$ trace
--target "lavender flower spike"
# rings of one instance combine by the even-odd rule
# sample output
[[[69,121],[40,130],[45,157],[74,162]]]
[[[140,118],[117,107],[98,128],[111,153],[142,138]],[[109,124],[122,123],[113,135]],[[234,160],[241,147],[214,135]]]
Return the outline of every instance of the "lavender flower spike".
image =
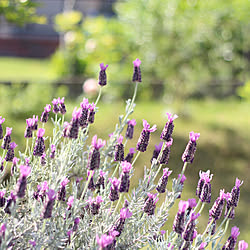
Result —
[[[32,118],[29,118],[27,119],[26,120],[27,125],[26,128],[24,135],[25,138],[32,138],[32,134],[33,130],[32,128],[33,124],[33,120]]]
[[[248,243],[243,240],[241,240],[240,242],[239,240],[238,249],[239,250],[246,250],[248,247]]]
[[[130,218],[132,216],[132,212],[130,212],[128,208],[122,208],[120,211],[120,218],[125,219]]]
[[[132,160],[135,152],[135,148],[131,148],[130,147],[129,152],[126,156],[124,160],[128,162],[132,163]]]
[[[14,158],[14,150],[17,146],[18,145],[14,142],[11,142],[5,158],[6,161],[12,161]]]
[[[138,141],[137,144],[136,148],[138,151],[145,152],[147,148],[149,141],[150,137],[150,133],[156,131],[156,125],[153,125],[152,129],[146,120],[143,120],[143,127],[144,127],[141,133]]]
[[[183,234],[182,233],[184,230],[185,213],[185,212],[189,205],[189,202],[187,201],[182,201],[182,199],[179,203],[178,207],[179,207],[178,213],[176,214],[173,225],[173,231],[174,231],[179,234]]]
[[[184,162],[191,163],[193,162],[196,149],[196,144],[197,146],[196,142],[200,136],[200,133],[195,133],[192,131],[189,136],[190,139],[182,156],[183,163]]]
[[[44,207],[42,214],[42,218],[44,219],[49,218],[51,218],[55,199],[56,199],[56,195],[54,190],[50,189],[47,193],[47,199],[45,204]]]
[[[153,159],[157,159],[161,150],[163,143],[164,142],[160,142],[159,145],[155,144],[155,148],[153,152],[153,153],[151,160],[151,164],[153,160]]]
[[[194,207],[196,207],[197,203],[196,204],[196,199],[194,198],[190,198],[192,199],[188,199],[189,207],[188,205],[187,213],[187,217],[189,215]]]
[[[93,177],[94,175],[94,171],[89,171],[88,169],[87,174],[87,179],[88,181],[90,177],[89,185],[88,183],[88,189],[91,189],[89,190],[94,191],[95,190],[95,186]]]
[[[170,148],[173,142],[173,140],[171,137],[170,140],[166,142],[159,159],[160,164],[168,164],[168,163],[170,156]]]
[[[46,123],[48,121],[49,117],[49,113],[51,110],[51,106],[52,105],[48,104],[44,107],[44,110],[42,114],[41,115],[40,121],[43,123]]]
[[[62,98],[58,97],[58,101],[60,113],[63,115],[67,112],[66,109],[66,107],[64,103],[64,97]]]
[[[3,116],[0,116],[0,139],[4,138],[3,137],[3,133],[2,124],[5,120],[6,119],[1,117]]]
[[[189,242],[193,240],[195,229],[195,221],[200,215],[199,213],[195,214],[196,213],[192,213],[189,220],[186,225],[184,230],[182,234],[182,237],[184,240]]]
[[[75,107],[72,113],[72,118],[70,124],[68,125],[66,131],[67,129],[66,135],[70,138],[77,139],[78,137],[79,128],[80,124],[79,122],[81,115],[81,110],[80,108],[78,109]]]
[[[98,196],[95,198],[88,197],[90,198],[86,201],[89,203],[91,213],[93,214],[91,215],[95,215],[99,213],[99,210],[101,205],[100,205],[103,201],[102,197],[100,196]]]
[[[12,131],[12,128],[6,127],[6,136],[7,136],[11,135]]]
[[[197,204],[196,199],[194,198],[190,198],[192,199],[188,199],[189,205],[190,210],[191,209],[195,207]]]
[[[163,170],[163,174],[160,180],[159,181],[157,186],[156,189],[159,193],[164,193],[166,191],[166,187],[168,180],[169,175],[173,172],[168,170],[170,169],[166,168],[164,169]]]
[[[206,171],[208,172],[201,172],[200,170],[199,176],[200,174],[200,179],[197,186],[196,194],[201,201],[203,202],[210,203],[211,199],[211,184],[210,182],[212,179],[213,174],[210,175],[210,170]]]
[[[20,165],[20,169],[21,175],[17,183],[16,192],[17,197],[22,198],[25,196],[25,192],[27,184],[27,180],[26,177],[30,174],[31,170],[32,169],[28,166],[24,165]]]
[[[95,114],[95,110],[96,106],[93,102],[92,104],[89,104],[88,120],[88,123],[92,124],[93,123],[94,123]]]
[[[37,132],[37,138],[34,148],[33,155],[36,156],[42,156],[45,151],[45,149],[44,138],[43,138],[45,131],[45,129],[41,128],[39,128]]]
[[[0,228],[0,246],[2,242],[2,240],[5,236],[6,226],[7,225],[3,223]],[[3,249],[3,246],[2,247]]]
[[[111,235],[102,234],[100,238],[98,237],[100,236],[96,235],[96,241],[99,246],[99,250],[102,250],[107,249],[108,246],[112,244],[113,244],[113,243],[115,239],[115,237]]]
[[[12,128],[6,127],[6,132],[5,136],[3,140],[3,142],[1,147],[4,149],[8,149],[11,141],[11,138]]]
[[[129,177],[129,173],[132,167],[131,163],[124,161],[122,163],[121,161],[122,171],[123,171],[120,177],[119,193],[120,192],[128,192],[129,190],[130,182]]]
[[[68,205],[67,210],[70,210],[73,205],[74,201],[74,196],[70,196],[68,199],[67,204]]]
[[[174,127],[173,121],[179,117],[175,114],[174,113],[173,117],[171,113],[166,113],[168,117],[168,121],[165,126],[162,132],[160,137],[162,140],[169,141],[171,140],[172,135]]]
[[[158,197],[157,199],[157,194],[155,194],[147,193],[148,196],[145,203],[144,208],[143,207],[144,212],[148,214],[148,216],[153,215],[156,207],[156,204],[159,199]]]
[[[126,219],[131,217],[132,216],[132,212],[130,212],[128,208],[122,208],[120,211],[120,219],[119,219],[117,224],[114,226],[112,231],[117,232],[116,235],[116,237],[119,237],[121,234],[124,228],[125,222]]]
[[[52,102],[53,106],[53,111],[56,115],[60,110],[59,109],[58,103],[58,99],[56,99],[54,98]]]
[[[243,183],[243,181],[241,181],[237,178],[236,177],[235,185],[231,191],[231,197],[228,202],[230,206],[235,207],[237,207],[239,201],[240,193],[240,187]]]
[[[134,130],[134,126],[136,125],[136,121],[137,120],[133,119],[129,121],[128,121],[127,125],[128,124],[125,136],[127,139],[131,139],[133,138]]]
[[[6,191],[4,190],[2,191],[0,191],[0,207],[3,207],[5,205],[6,199],[4,196],[5,196]]]
[[[122,142],[123,141],[123,137],[124,136],[120,135],[117,141],[118,142],[115,146],[115,153],[114,160],[117,161],[123,161],[124,159],[124,146]]]
[[[137,58],[134,62],[133,60],[134,68],[134,69],[132,81],[135,82],[141,82],[141,72],[140,67],[141,61]]]
[[[13,203],[15,204],[16,202],[16,196],[12,190],[10,194],[10,195],[7,200],[6,205],[4,209],[5,212],[9,214],[11,214],[11,210],[10,209]]]
[[[80,104],[81,108],[82,108],[81,113],[81,117],[80,115],[79,121],[80,127],[85,128],[88,124],[88,119],[89,105],[90,105],[87,98],[83,98],[83,100]]]
[[[211,217],[215,220],[218,220],[221,216],[225,201],[225,200],[227,197],[227,196],[224,191],[224,189],[222,190],[220,190],[220,195],[216,200],[209,212]]]
[[[120,180],[118,180],[115,176],[112,180],[112,178],[109,178],[109,180],[112,184],[110,189],[109,198],[112,201],[118,200],[119,198],[118,185],[119,187]]]
[[[100,164],[100,154],[99,149],[105,145],[107,141],[99,139],[97,141],[97,135],[95,135],[92,139],[92,149],[90,151],[88,159],[87,167],[91,170],[98,169]]]
[[[46,164],[46,153],[43,153],[40,159],[40,164],[43,166],[47,165]]]
[[[99,192],[101,187],[104,189],[105,187],[105,178],[106,172],[105,172],[101,170],[99,172],[99,176],[96,182],[96,185],[95,186],[97,190],[97,194]]]
[[[66,185],[70,182],[68,178],[64,178],[61,182],[61,186],[57,194],[57,200],[61,201],[65,201],[66,191]]]
[[[32,130],[37,130],[38,128],[38,116],[33,115],[32,121],[33,120]]]
[[[206,242],[202,242],[199,248],[199,250],[204,250],[207,245],[207,243]]]
[[[104,63],[101,63],[100,65],[100,69],[101,69],[99,73],[99,80],[98,82],[100,86],[105,86],[107,83],[107,79],[106,70],[108,67],[108,65],[104,66]]]
[[[14,157],[12,163],[13,161],[13,165],[16,166],[20,159],[16,157]]]
[[[50,158],[53,159],[55,158],[55,154],[56,146],[53,144],[51,144],[51,151]]]
[[[222,248],[222,250],[231,249],[229,250],[233,249],[231,250],[235,249],[236,245],[237,239],[240,233],[239,231],[239,227],[238,229],[235,225],[231,230],[231,235],[228,239],[225,244]]]

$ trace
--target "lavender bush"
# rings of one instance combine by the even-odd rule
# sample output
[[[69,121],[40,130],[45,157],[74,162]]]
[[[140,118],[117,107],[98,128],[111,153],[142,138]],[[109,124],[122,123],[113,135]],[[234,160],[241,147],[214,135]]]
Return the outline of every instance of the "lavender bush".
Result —
[[[74,109],[71,121],[64,123],[64,116],[67,111],[63,98],[54,99],[51,104],[46,105],[39,120],[36,115],[26,120],[27,126],[24,132],[24,137],[26,141],[26,148],[24,152],[19,152],[19,158],[15,157],[16,143],[11,141],[12,128],[5,127],[7,134],[3,135],[5,118],[0,117],[0,137],[2,141],[2,154],[1,159],[2,181],[0,189],[1,224],[0,231],[0,243],[1,249],[22,249],[26,248],[43,249],[137,249],[145,246],[152,249],[235,249],[240,232],[237,226],[232,226],[231,233],[227,240],[223,240],[230,222],[235,216],[235,209],[238,205],[240,193],[240,186],[244,183],[237,178],[234,186],[230,192],[221,191],[214,204],[210,206],[206,229],[202,232],[197,232],[197,224],[205,205],[209,206],[211,199],[211,185],[212,175],[209,170],[205,172],[199,171],[200,179],[197,185],[196,195],[198,203],[194,197],[186,201],[180,200],[186,178],[184,174],[188,164],[192,164],[196,152],[199,133],[190,132],[189,140],[182,156],[183,168],[177,179],[172,179],[172,187],[168,180],[173,170],[166,167],[170,156],[170,151],[173,141],[174,121],[178,116],[167,113],[168,119],[159,139],[160,143],[156,147],[151,160],[151,166],[144,168],[144,178],[139,180],[138,186],[132,190],[130,183],[138,181],[133,178],[134,171],[138,157],[147,151],[150,140],[150,135],[157,129],[155,125],[151,126],[147,121],[143,119],[143,129],[134,148],[126,149],[127,141],[135,138],[134,132],[135,120],[128,118],[134,112],[137,89],[141,81],[140,59],[135,59],[134,64],[134,73],[132,77],[135,87],[133,97],[127,101],[124,115],[120,116],[115,128],[108,141],[103,140],[96,135],[91,140],[91,145],[86,145],[89,132],[94,123],[102,88],[108,83],[106,71],[108,65],[100,64],[99,81],[100,91],[95,103],[91,103],[85,97],[79,107]],[[168,219],[169,209],[178,201],[178,207],[171,231],[163,231],[164,226]],[[54,125],[52,137],[46,136],[46,126],[50,116]],[[238,249],[247,249],[248,244],[243,240],[238,243]],[[159,198],[159,194],[165,194],[161,204],[157,205]]]

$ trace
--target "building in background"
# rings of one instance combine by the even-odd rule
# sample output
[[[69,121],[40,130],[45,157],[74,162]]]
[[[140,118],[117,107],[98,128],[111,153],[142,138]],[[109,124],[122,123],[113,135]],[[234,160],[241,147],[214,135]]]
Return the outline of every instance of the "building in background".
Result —
[[[3,17],[0,17],[0,56],[8,56],[31,57],[48,57],[55,51],[59,44],[59,34],[53,29],[55,15],[69,8],[74,8],[74,10],[81,11],[85,15],[98,15],[100,14],[108,16],[113,15],[112,6],[115,0],[33,0],[41,5],[37,9],[37,14],[47,16],[47,24],[43,25],[37,24],[28,24],[23,27],[19,27],[13,24],[7,23]]]

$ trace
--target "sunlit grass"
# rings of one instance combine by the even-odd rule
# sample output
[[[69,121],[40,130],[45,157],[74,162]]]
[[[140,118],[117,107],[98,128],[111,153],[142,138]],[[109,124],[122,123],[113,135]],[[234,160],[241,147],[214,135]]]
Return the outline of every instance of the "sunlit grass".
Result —
[[[51,71],[50,62],[48,59],[33,59],[29,58],[9,57],[0,57],[0,81],[3,82],[43,82],[55,80],[56,78],[55,74]]]

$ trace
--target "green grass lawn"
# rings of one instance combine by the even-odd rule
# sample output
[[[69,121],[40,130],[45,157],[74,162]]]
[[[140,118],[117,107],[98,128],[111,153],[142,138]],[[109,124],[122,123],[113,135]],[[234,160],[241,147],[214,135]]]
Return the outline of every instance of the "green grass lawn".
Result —
[[[0,81],[3,82],[45,82],[52,81],[57,78],[56,77],[54,73],[49,69],[51,69],[50,62],[48,59],[34,59],[28,58],[6,57],[0,57]]]

